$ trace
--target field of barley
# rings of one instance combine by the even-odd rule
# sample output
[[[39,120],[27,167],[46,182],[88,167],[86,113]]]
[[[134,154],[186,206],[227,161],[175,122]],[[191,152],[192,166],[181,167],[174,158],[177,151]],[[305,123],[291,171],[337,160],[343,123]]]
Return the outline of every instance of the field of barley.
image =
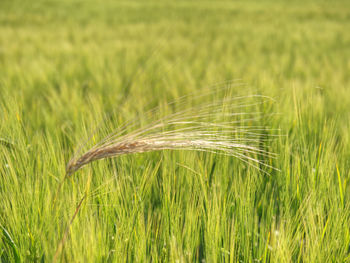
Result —
[[[326,1],[321,0],[173,1],[122,1],[44,0],[34,1],[0,0],[0,262],[350,262],[350,2],[346,0]],[[198,109],[211,102],[221,89],[228,90],[237,103],[254,94],[270,99],[257,107],[244,107],[244,113],[254,117],[261,113],[254,123],[264,128],[264,139],[256,139],[260,147],[272,153],[245,160],[213,151],[175,150],[170,149],[132,154],[92,162],[66,178],[66,165],[80,145],[85,151],[127,120],[135,120],[141,125],[181,109],[180,98],[185,98],[188,107]],[[253,129],[253,123],[247,122],[247,129]],[[158,106],[156,113],[148,111]],[[219,126],[212,117],[211,124]]]

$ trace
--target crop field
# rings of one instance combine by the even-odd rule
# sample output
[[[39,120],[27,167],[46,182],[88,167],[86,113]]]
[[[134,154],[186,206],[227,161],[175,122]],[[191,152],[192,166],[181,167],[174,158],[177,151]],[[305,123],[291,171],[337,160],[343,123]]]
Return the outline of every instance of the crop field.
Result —
[[[144,1],[40,0],[36,1],[0,0],[0,262],[350,262],[350,1],[295,0],[204,1]],[[94,161],[66,177],[66,166],[80,145],[85,152],[124,122],[132,120],[142,126],[187,107],[194,116],[212,102],[222,91],[238,105],[243,105],[233,120],[225,119],[231,125],[246,125],[247,131],[254,131],[254,124],[262,128],[262,137],[253,137],[259,148],[271,153],[259,156],[254,152],[245,151],[247,159],[213,150],[174,149],[170,147]],[[225,140],[215,109],[200,120],[211,122],[210,138],[215,132]],[[233,109],[235,105],[222,99],[222,107]],[[247,99],[255,98],[263,103],[250,103]],[[203,143],[200,133],[196,133],[197,143]],[[170,123],[168,133],[177,125]],[[154,114],[148,110],[158,107]],[[247,123],[242,116],[249,116]]]

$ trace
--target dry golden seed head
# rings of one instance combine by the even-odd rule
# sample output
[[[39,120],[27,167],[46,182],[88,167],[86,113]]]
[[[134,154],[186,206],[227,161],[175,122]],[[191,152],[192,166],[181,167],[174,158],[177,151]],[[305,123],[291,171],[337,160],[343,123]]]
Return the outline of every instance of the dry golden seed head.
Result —
[[[80,168],[79,164],[78,166],[75,160],[71,160],[68,164],[66,168],[66,176],[70,176],[76,172],[76,171],[80,169]]]
[[[231,98],[227,97],[223,97],[215,101],[209,100],[209,103],[187,109],[183,108],[176,112],[157,120],[152,119],[144,126],[131,125],[134,129],[130,131],[127,130],[127,126],[113,132],[100,142],[79,157],[73,159],[68,163],[66,171],[69,176],[87,164],[97,160],[114,157],[127,154],[164,150],[191,150],[225,154],[236,158],[260,170],[262,166],[273,168],[267,162],[261,161],[267,159],[259,157],[269,157],[274,158],[272,154],[263,146],[268,138],[268,134],[274,132],[264,126],[254,125],[268,115],[262,113],[256,110],[265,102],[271,103],[271,99],[265,96],[251,95],[253,96]],[[245,111],[249,106],[249,110]]]

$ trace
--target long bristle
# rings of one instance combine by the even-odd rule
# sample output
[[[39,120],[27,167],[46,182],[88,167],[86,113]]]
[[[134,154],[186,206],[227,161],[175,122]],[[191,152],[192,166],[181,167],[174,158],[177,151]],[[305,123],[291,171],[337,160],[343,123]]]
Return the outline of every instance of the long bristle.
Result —
[[[133,123],[111,133],[90,149],[79,156],[74,156],[67,166],[67,173],[71,174],[88,164],[97,160],[129,154],[163,150],[192,150],[219,153],[231,156],[257,167],[257,165],[274,168],[260,160],[259,156],[275,158],[275,155],[262,148],[260,145],[270,139],[269,133],[274,132],[263,125],[254,125],[269,115],[255,109],[271,101],[271,98],[265,96],[255,95],[250,96],[232,97],[222,97],[213,101],[180,110],[168,115],[155,120],[151,120],[145,125],[137,127],[137,124]]]

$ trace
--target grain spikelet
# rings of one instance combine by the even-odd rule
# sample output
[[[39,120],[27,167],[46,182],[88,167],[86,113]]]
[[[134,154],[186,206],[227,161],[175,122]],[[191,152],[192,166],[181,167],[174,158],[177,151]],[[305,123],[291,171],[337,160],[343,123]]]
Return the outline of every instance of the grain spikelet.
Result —
[[[234,157],[259,169],[263,167],[274,168],[262,160],[272,158],[276,156],[265,148],[265,142],[273,136],[274,131],[266,127],[265,123],[269,115],[263,112],[273,100],[271,98],[259,95],[239,96],[232,96],[229,89],[222,89],[209,92],[193,98],[187,96],[166,105],[175,108],[174,113],[158,117],[160,110],[153,110],[150,119],[144,125],[139,121],[132,121],[112,132],[97,144],[82,154],[78,152],[69,162],[66,170],[69,176],[84,166],[94,161],[129,154],[163,150],[191,150],[225,154]]]

